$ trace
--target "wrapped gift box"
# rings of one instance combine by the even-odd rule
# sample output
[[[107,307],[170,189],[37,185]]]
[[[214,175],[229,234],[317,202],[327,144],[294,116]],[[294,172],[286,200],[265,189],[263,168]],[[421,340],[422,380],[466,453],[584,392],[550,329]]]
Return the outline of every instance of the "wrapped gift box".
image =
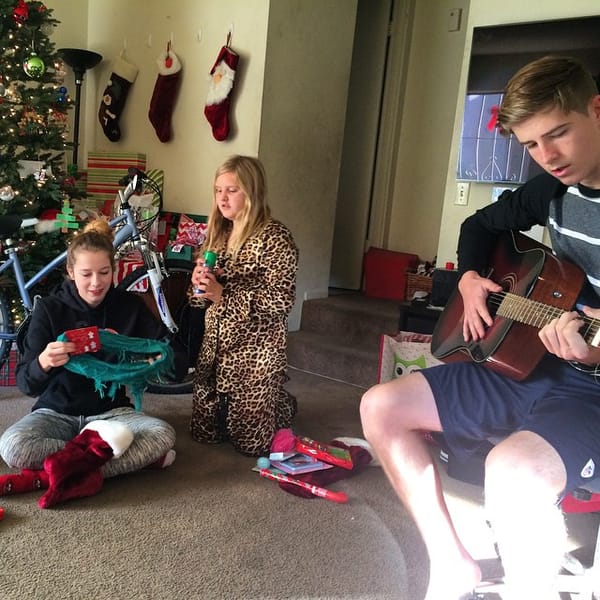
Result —
[[[0,386],[16,386],[15,370],[19,359],[19,355],[16,344],[13,343],[7,359],[6,361],[0,370]]]
[[[139,267],[144,266],[143,260],[140,254],[136,251],[120,258],[117,263],[114,275],[114,284],[117,285],[131,273]],[[138,289],[130,290],[135,292],[144,293],[149,289],[148,279],[146,278],[138,285]]]
[[[130,152],[114,152],[89,152],[87,168],[87,197],[96,201],[98,207],[102,207],[107,200],[114,201],[118,191],[122,187],[119,183],[120,179],[126,176],[130,167],[146,171],[146,155],[142,153]]]
[[[406,296],[407,278],[407,272],[416,270],[419,260],[418,256],[414,254],[392,251],[384,249],[371,247],[365,255],[364,261],[365,283],[365,292],[367,296],[390,299],[404,300]]]
[[[190,261],[193,259],[193,254],[197,247],[203,244],[206,234],[208,217],[204,215],[200,215],[185,213],[165,212],[160,216],[165,223],[162,233],[162,238],[159,228],[159,241],[164,243],[163,249],[167,259],[187,260]]]

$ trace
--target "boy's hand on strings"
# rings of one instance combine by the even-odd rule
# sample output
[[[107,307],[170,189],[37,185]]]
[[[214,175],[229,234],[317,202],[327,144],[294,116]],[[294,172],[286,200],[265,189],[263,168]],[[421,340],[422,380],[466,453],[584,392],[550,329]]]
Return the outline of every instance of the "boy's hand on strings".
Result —
[[[584,325],[584,321],[581,314],[575,311],[564,312],[559,318],[553,320],[542,328],[538,334],[547,350],[562,359],[575,361],[590,365],[600,363],[600,348],[588,344],[581,334],[581,330]],[[600,310],[584,306],[582,310],[587,317],[596,318],[600,317]]]
[[[490,314],[487,304],[488,295],[493,292],[498,292],[502,291],[502,287],[488,278],[481,277],[476,271],[467,271],[462,276],[458,284],[458,288],[461,294],[463,302],[463,337],[465,342],[481,340],[485,335],[486,327],[490,327],[493,323],[493,319]]]
[[[53,368],[64,366],[70,359],[70,353],[76,351],[76,345],[72,342],[53,341],[49,343],[38,357],[38,361],[43,371],[48,372]]]

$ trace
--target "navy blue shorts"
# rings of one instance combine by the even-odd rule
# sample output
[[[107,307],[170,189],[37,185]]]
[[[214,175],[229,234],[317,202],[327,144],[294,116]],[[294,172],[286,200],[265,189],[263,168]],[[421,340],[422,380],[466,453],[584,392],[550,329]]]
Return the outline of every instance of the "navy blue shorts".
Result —
[[[469,362],[457,362],[422,370],[433,392],[447,444],[458,460],[465,460],[482,446],[482,442],[506,437],[520,429],[537,433],[554,447],[564,462],[567,472],[567,492],[600,476],[600,378],[580,371],[552,355],[547,355],[525,381],[517,382],[494,372],[481,365]]]

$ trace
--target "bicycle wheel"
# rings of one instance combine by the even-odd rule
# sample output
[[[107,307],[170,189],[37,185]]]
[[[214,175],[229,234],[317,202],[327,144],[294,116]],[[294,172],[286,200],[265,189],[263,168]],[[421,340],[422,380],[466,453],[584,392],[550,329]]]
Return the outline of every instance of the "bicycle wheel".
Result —
[[[161,285],[171,313],[179,328],[177,335],[179,341],[186,349],[188,360],[188,372],[182,381],[161,380],[151,381],[148,386],[148,392],[160,394],[184,394],[192,391],[196,361],[204,329],[204,318],[203,311],[189,307],[186,295],[194,265],[190,261],[176,260],[166,260],[165,265],[168,277],[164,278]],[[139,267],[127,276],[119,283],[118,288],[134,293],[141,297],[146,305],[156,318],[160,319],[158,311],[148,278],[146,267]]]

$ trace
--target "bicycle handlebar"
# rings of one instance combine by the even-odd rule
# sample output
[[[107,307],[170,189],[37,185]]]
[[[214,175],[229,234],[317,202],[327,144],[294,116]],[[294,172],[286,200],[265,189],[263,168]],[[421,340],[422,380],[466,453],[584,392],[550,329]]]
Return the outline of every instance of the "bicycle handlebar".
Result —
[[[126,203],[132,194],[141,192],[144,184],[145,184],[157,195],[159,202],[158,211],[161,211],[163,206],[163,197],[160,185],[145,172],[135,167],[129,167],[127,174],[118,181],[119,185],[126,186],[124,190],[119,190],[119,196],[122,203]]]

